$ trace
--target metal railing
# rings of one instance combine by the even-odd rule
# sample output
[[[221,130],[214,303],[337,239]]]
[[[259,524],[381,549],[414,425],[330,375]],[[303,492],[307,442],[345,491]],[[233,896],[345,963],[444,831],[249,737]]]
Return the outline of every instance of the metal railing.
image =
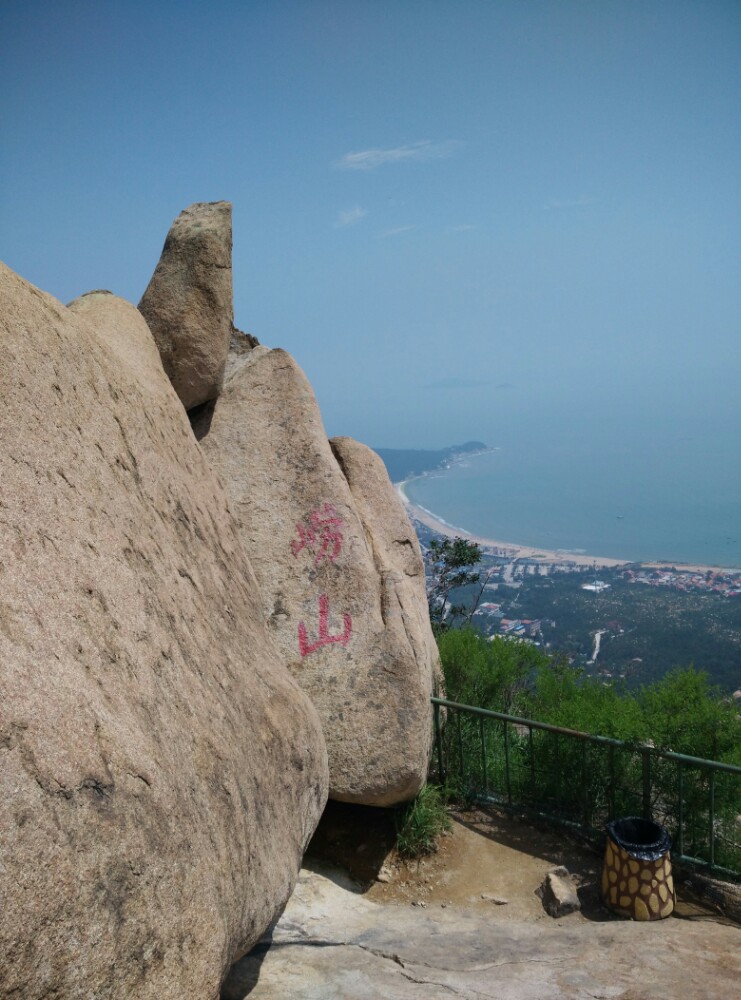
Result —
[[[741,878],[741,767],[582,732],[433,697],[435,744],[431,780],[452,785],[466,796],[575,827],[590,835],[599,834],[608,820],[621,816],[640,815],[667,826],[673,840],[672,859],[694,866],[701,866],[722,877]]]

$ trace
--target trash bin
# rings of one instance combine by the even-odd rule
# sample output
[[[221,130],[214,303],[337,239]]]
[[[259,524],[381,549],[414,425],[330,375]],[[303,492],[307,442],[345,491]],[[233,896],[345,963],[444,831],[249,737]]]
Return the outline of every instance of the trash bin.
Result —
[[[614,912],[633,919],[644,921],[661,919],[669,916],[674,910],[675,896],[670,856],[671,839],[666,829],[658,824],[640,817],[628,817],[614,820],[606,824],[607,839],[601,884],[603,902]]]

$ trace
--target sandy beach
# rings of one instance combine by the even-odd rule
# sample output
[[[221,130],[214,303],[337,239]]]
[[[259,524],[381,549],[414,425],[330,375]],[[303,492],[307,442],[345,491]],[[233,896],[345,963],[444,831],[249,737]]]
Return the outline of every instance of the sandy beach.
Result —
[[[684,572],[706,572],[741,573],[741,568],[734,568],[688,564],[673,562],[660,563],[656,562],[644,562],[640,563],[567,550],[550,550],[522,545],[510,542],[481,537],[451,525],[440,519],[430,512],[412,503],[405,491],[406,481],[393,484],[409,515],[444,537],[452,538],[459,537],[476,543],[491,553],[515,560],[529,560],[551,564],[566,564],[589,567],[608,568],[639,565],[650,568],[668,569],[673,567]]]

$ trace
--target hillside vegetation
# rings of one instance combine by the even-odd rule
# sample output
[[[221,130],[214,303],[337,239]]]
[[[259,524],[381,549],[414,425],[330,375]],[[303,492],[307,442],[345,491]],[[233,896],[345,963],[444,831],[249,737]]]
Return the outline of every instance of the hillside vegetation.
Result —
[[[650,742],[657,747],[690,755],[741,765],[741,717],[735,703],[711,685],[707,674],[692,667],[675,668],[658,681],[634,688],[605,683],[586,674],[581,668],[569,665],[563,656],[551,656],[530,645],[501,638],[486,639],[471,628],[444,630],[438,637],[448,699],[578,730],[636,742]]]

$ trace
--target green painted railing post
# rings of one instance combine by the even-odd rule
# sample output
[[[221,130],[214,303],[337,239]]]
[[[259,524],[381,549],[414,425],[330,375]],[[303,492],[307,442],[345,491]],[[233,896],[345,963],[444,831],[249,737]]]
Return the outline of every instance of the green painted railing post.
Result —
[[[642,801],[643,817],[647,819],[651,819],[651,759],[649,749],[643,746],[640,751],[642,756]]]
[[[530,759],[531,785],[531,795],[534,803],[537,798],[537,788],[536,777],[535,758],[533,734],[533,729],[531,725],[528,728],[529,747]]]
[[[678,847],[680,856],[684,854],[684,768],[682,762],[678,760],[677,764],[678,770]]]
[[[714,867],[715,861],[715,773],[712,769],[709,774],[709,854],[710,868]]]
[[[590,799],[587,776],[587,758],[588,744],[583,741],[581,753],[581,784],[582,796],[583,818],[584,824],[588,829],[591,825],[591,816]]]
[[[440,706],[437,702],[433,704],[434,716],[435,736],[437,749],[438,761],[438,766],[439,780],[441,785],[445,785],[445,775],[442,732],[440,714]]]
[[[508,723],[504,720],[504,738],[505,760],[506,785],[508,805],[512,803],[511,781],[510,770],[510,751],[509,738]]]
[[[484,791],[488,796],[487,754],[486,751],[485,725],[485,721],[483,717],[480,717],[479,722],[480,737],[482,761],[482,766],[484,787]]]
[[[615,747],[611,744],[608,749],[609,759],[610,779],[608,791],[608,802],[609,816],[611,819],[615,817],[615,791],[616,787],[615,772]]]
[[[461,721],[461,713],[459,710],[456,714],[459,750],[459,772],[461,781],[463,781],[465,770],[463,747]]]

